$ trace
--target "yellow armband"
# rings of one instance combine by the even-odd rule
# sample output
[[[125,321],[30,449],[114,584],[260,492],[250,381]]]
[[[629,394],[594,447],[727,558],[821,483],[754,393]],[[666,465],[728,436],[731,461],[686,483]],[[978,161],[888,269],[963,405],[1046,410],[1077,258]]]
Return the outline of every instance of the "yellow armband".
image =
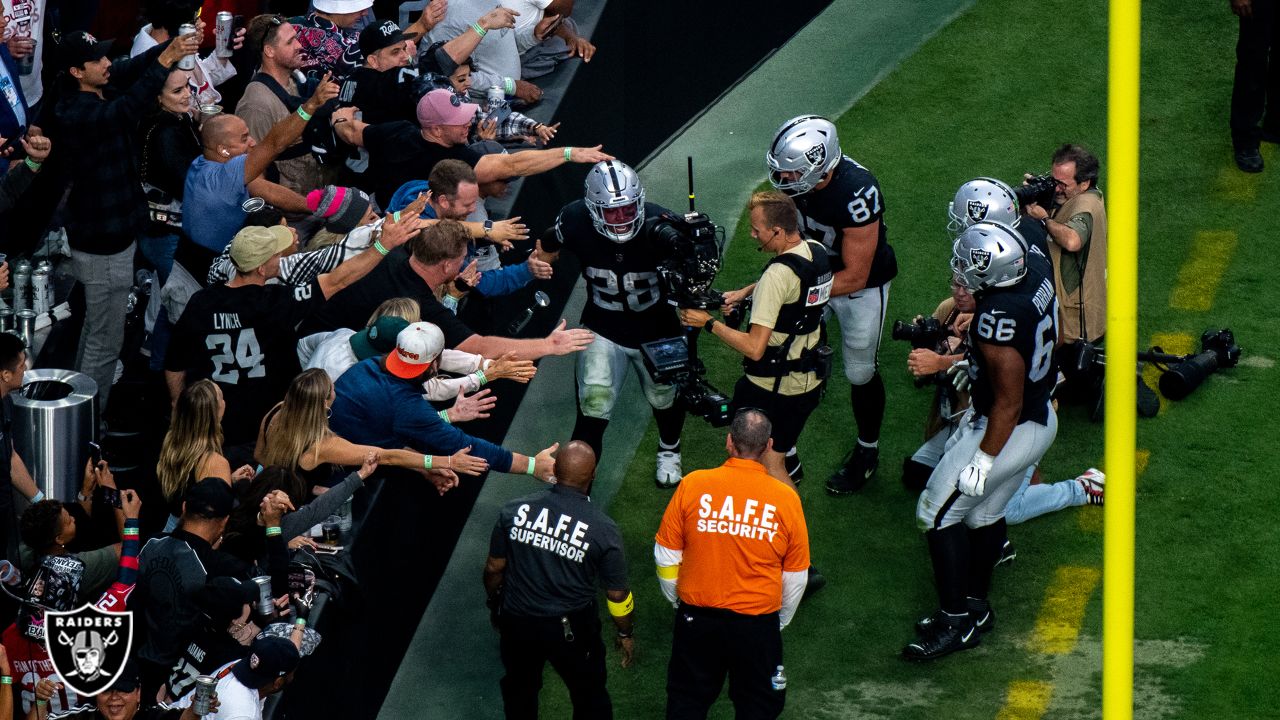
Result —
[[[679,570],[679,565],[673,565],[671,566],[657,566],[657,574],[660,579],[665,580],[675,580],[678,578]]]
[[[615,602],[609,599],[607,602],[608,609],[611,616],[620,618],[629,615],[634,609],[634,601],[633,594],[629,592],[625,599],[621,602]]]

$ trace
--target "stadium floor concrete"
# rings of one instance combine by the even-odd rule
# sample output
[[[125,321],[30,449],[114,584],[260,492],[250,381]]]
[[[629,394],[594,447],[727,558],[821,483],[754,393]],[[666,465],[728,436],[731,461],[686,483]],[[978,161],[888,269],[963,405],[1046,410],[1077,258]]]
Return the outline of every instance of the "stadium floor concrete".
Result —
[[[914,0],[886,3],[869,0],[837,0],[639,166],[650,200],[681,210],[686,192],[686,156],[694,154],[699,209],[712,217],[732,238],[747,197],[763,179],[762,156],[776,127],[787,118],[806,112],[834,117],[843,113],[926,41],[971,6],[974,0]],[[455,548],[448,567],[421,621],[381,709],[379,718],[501,718],[502,710],[498,681],[502,674],[497,637],[490,627],[480,577],[497,508],[511,499],[538,489],[532,479],[498,475],[485,485]],[[575,413],[573,356],[544,358],[505,439],[504,445],[524,452],[567,440]],[[636,452],[650,453],[650,448],[636,448],[651,417],[636,382],[627,382],[605,438],[605,450],[593,494],[594,501],[607,508]],[[584,298],[580,282],[564,311],[564,318],[578,318]],[[635,569],[637,576],[647,577],[642,568]]]

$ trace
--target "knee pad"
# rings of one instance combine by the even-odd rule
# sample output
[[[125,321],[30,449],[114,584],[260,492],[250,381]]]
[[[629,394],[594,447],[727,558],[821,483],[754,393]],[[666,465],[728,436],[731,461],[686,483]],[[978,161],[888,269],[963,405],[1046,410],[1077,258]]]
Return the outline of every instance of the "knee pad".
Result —
[[[852,359],[846,353],[844,365],[845,373],[847,378],[852,385],[857,386],[863,385],[867,383],[872,379],[876,372],[876,366],[873,355],[872,360],[868,362]]]
[[[609,420],[615,399],[614,393],[611,386],[585,385],[580,393],[579,402],[581,413],[588,417]]]

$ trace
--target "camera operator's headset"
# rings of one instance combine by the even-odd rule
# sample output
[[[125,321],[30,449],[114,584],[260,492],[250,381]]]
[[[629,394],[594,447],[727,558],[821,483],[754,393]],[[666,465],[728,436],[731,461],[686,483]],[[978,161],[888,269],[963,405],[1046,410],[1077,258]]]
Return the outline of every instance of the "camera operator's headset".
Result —
[[[766,268],[775,263],[786,265],[800,280],[800,292],[797,300],[780,308],[775,330],[785,329],[788,334],[782,345],[767,347],[760,360],[743,359],[744,373],[755,376],[775,378],[773,392],[778,392],[783,377],[793,372],[814,372],[820,382],[828,378],[831,374],[833,351],[827,343],[826,328],[822,320],[829,297],[833,274],[826,248],[816,241],[808,239],[813,260],[808,261],[794,253],[782,253],[771,259]],[[815,330],[821,330],[818,344],[803,351],[798,358],[788,359],[789,349],[797,336],[810,334]],[[816,292],[821,297],[825,285],[827,297],[810,305],[807,299]]]

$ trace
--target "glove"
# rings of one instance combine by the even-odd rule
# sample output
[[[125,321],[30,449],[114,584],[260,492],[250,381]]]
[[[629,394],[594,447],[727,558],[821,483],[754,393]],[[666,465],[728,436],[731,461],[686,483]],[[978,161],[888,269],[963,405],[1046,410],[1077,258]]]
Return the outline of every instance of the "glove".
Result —
[[[969,360],[962,360],[955,363],[951,368],[946,371],[948,377],[954,388],[959,392],[967,392],[971,384],[971,380],[968,373],[969,365]]]
[[[970,463],[961,470],[958,482],[958,489],[967,496],[982,496],[985,491],[986,478],[992,467],[996,458],[978,449]]]

